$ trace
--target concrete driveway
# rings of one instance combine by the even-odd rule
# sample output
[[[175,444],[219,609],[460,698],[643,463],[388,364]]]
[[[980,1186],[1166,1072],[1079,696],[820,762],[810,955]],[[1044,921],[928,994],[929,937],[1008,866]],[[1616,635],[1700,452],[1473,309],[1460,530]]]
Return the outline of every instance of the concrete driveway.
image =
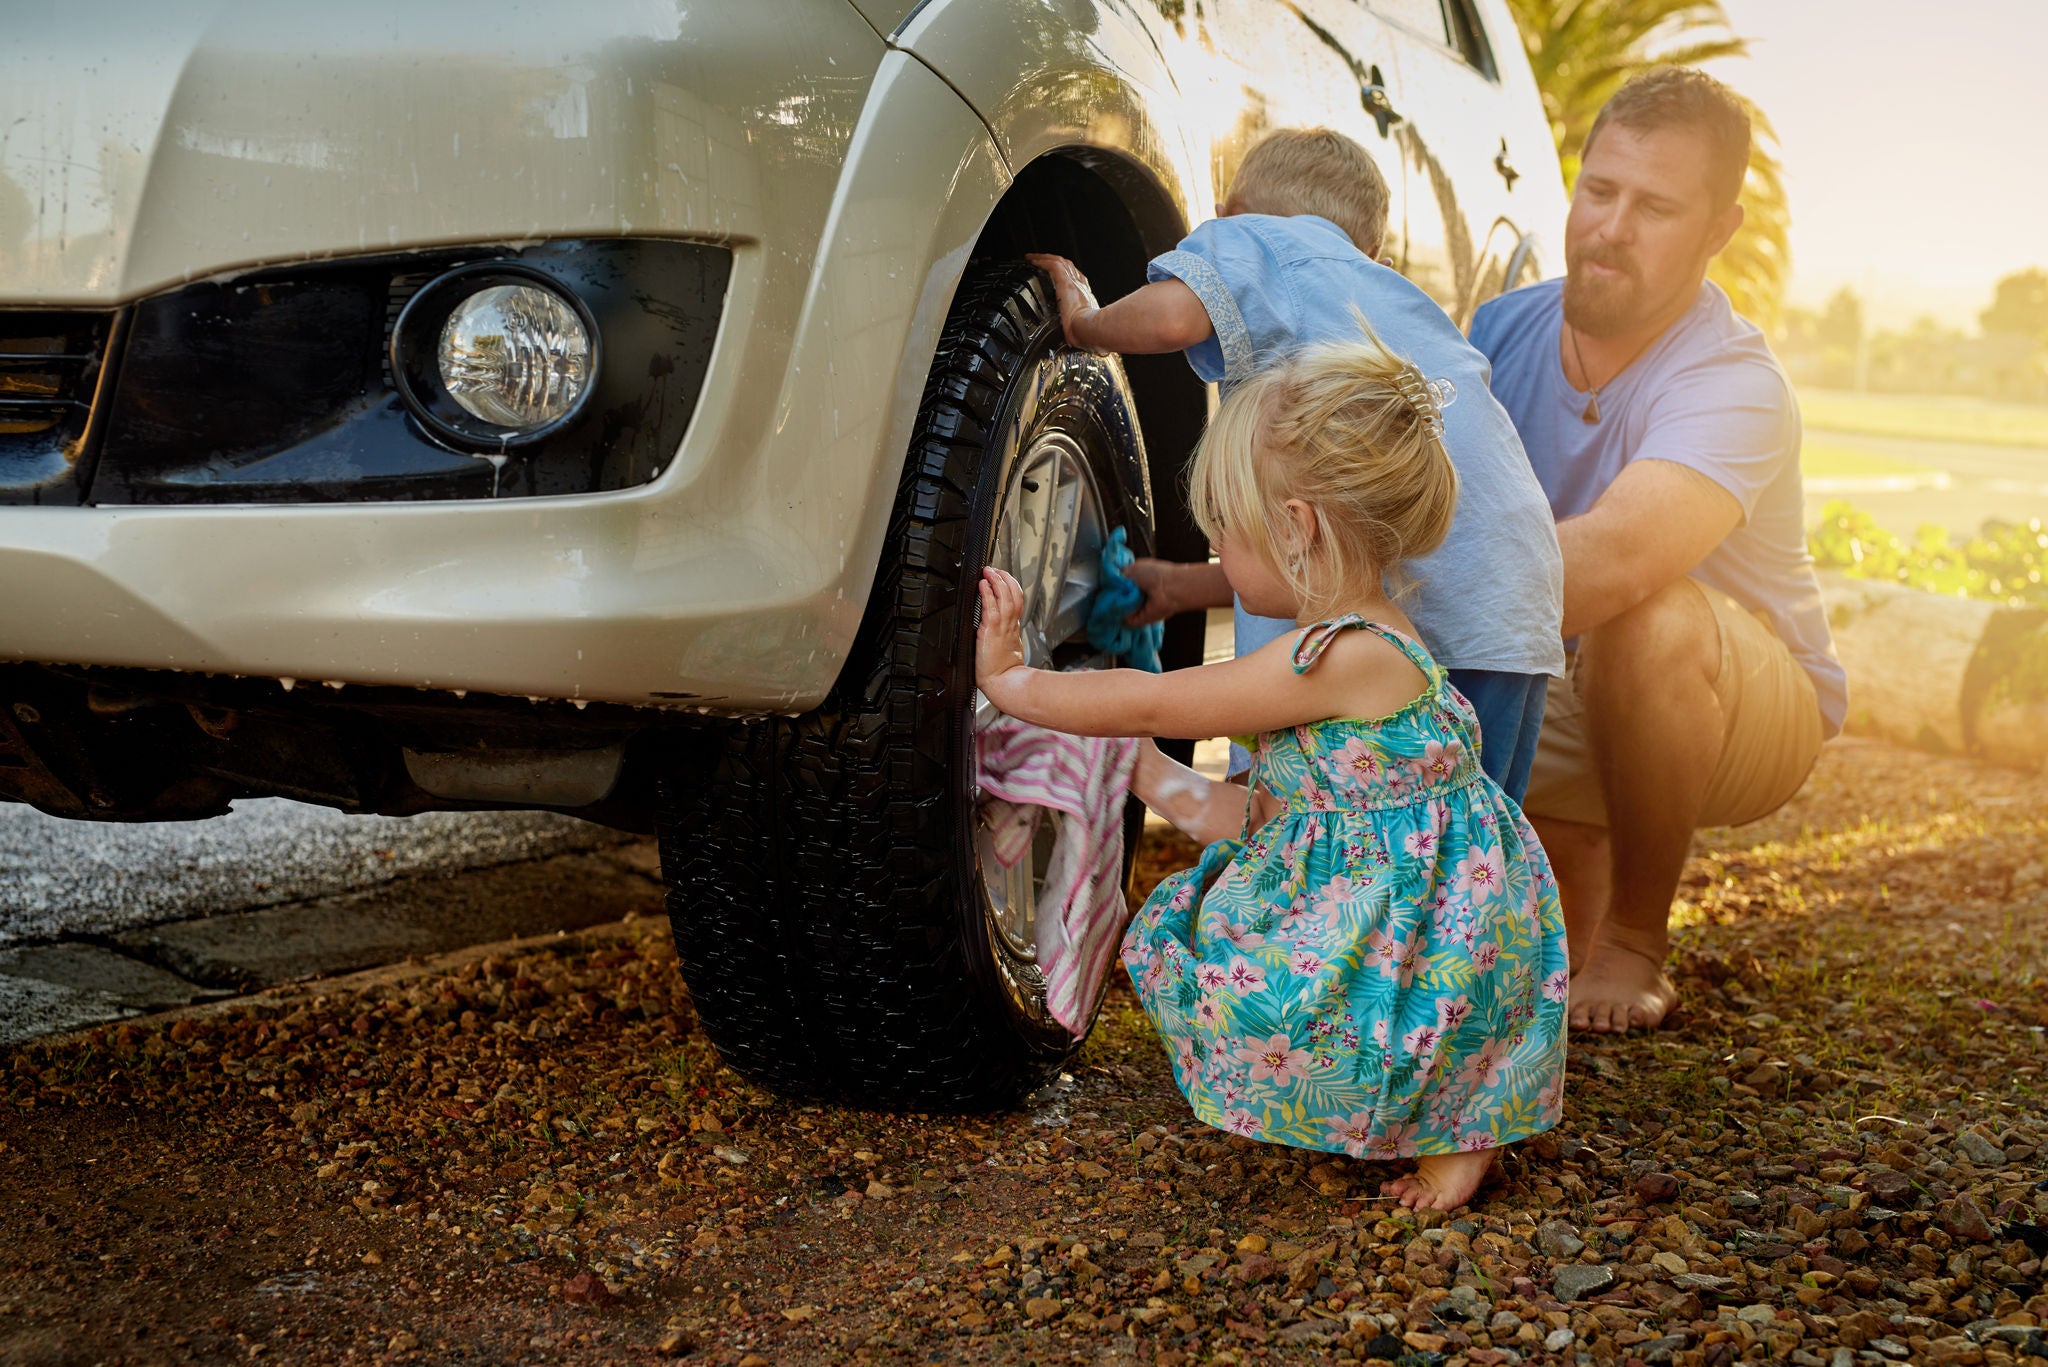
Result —
[[[357,817],[279,799],[239,803],[230,815],[204,822],[119,825],[58,820],[16,804],[0,804],[0,1045],[192,1001],[494,941],[574,928],[662,910],[653,843],[570,818],[541,813],[439,813],[409,818]]]

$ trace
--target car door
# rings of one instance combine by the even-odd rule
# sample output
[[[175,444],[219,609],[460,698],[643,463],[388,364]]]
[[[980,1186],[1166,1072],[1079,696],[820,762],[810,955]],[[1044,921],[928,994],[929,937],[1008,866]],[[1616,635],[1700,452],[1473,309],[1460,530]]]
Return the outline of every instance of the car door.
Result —
[[[1244,89],[1242,108],[1229,127],[1217,129],[1215,164],[1219,203],[1245,151],[1270,129],[1326,125],[1352,135],[1376,158],[1390,189],[1389,240],[1382,248],[1398,264],[1404,216],[1402,154],[1394,138],[1398,127],[1393,55],[1387,26],[1358,0],[1210,0],[1196,8],[1216,59]]]
[[[1509,285],[1508,269],[1530,258],[1521,248],[1528,216],[1518,222],[1517,184],[1524,180],[1522,165],[1541,166],[1539,149],[1523,148],[1530,120],[1519,116],[1501,76],[1495,41],[1518,42],[1514,32],[1495,35],[1474,0],[1363,0],[1384,22],[1398,79],[1400,122],[1394,132],[1407,192],[1403,270],[1465,327],[1477,305]],[[1504,56],[1518,61],[1520,53],[1511,49]]]

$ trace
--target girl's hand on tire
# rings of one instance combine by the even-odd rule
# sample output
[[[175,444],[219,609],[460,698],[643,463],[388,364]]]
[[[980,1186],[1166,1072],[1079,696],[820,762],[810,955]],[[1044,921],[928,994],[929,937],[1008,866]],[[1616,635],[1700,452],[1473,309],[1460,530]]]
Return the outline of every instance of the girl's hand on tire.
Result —
[[[1093,352],[1097,349],[1080,335],[1077,322],[1098,312],[1098,306],[1086,277],[1069,259],[1055,254],[1043,253],[1027,253],[1026,258],[1031,264],[1047,273],[1053,285],[1065,338],[1068,344],[1082,350]]]
[[[985,568],[979,589],[981,606],[976,655],[976,685],[999,709],[1008,710],[1003,700],[1011,691],[1008,685],[1022,682],[1023,675],[1016,672],[1029,670],[1024,655],[1021,628],[1023,592],[1017,580],[1006,571],[993,566]]]

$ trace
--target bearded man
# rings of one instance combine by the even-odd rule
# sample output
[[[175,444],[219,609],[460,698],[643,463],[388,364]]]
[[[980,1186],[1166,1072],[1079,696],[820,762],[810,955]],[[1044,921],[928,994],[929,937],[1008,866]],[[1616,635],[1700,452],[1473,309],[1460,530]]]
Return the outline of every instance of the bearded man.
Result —
[[[1678,1000],[1665,963],[1669,912],[1695,828],[1755,821],[1797,792],[1846,710],[1846,689],[1805,545],[1798,408],[1788,382],[1757,327],[1736,314],[1705,271],[1744,219],[1738,196],[1749,162],[1750,118],[1735,95],[1700,71],[1664,68],[1629,81],[1600,113],[1587,141],[1566,227],[1566,277],[1508,293],[1479,310],[1470,338],[1493,362],[1492,388],[1515,422],[1555,516],[1565,572],[1563,630],[1572,661],[1565,679],[1552,678],[1525,805],[1557,870],[1571,950],[1571,1026],[1607,1033],[1656,1027]]]

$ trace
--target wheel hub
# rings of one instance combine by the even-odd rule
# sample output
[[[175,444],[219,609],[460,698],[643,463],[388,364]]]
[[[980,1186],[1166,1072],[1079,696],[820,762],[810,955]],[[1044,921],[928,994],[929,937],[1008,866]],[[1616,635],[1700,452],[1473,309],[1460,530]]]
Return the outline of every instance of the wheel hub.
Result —
[[[989,562],[1014,574],[1024,590],[1023,634],[1026,662],[1037,668],[1073,669],[1106,667],[1112,660],[1088,644],[1085,633],[1087,612],[1099,580],[1101,552],[1108,536],[1102,500],[1085,453],[1069,433],[1054,431],[1039,434],[1014,465],[999,511],[995,542]],[[1006,867],[996,858],[987,818],[978,816],[975,849],[995,957],[1015,1002],[1034,1016],[1045,1019],[1042,976],[1037,969],[1039,903],[1062,823],[1059,813],[1043,812],[1031,847],[1015,864]],[[977,730],[991,722],[997,711],[977,690],[974,719]]]

